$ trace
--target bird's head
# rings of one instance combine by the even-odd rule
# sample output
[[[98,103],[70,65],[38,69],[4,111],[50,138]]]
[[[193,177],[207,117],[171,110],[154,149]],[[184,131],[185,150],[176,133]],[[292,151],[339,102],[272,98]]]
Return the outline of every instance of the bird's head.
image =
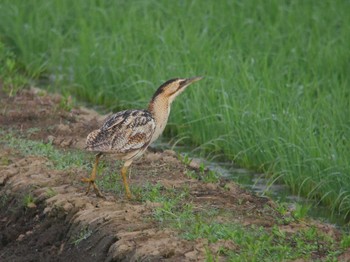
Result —
[[[162,84],[153,95],[152,99],[153,103],[157,98],[167,99],[170,103],[180,94],[191,84],[202,79],[204,77],[194,77],[190,78],[177,78],[171,79]]]

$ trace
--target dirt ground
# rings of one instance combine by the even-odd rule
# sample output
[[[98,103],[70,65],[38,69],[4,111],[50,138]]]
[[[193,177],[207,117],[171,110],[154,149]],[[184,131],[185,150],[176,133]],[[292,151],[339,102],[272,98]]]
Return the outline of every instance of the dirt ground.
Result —
[[[232,242],[211,244],[202,239],[190,241],[181,238],[176,230],[161,226],[151,218],[155,203],[127,200],[124,195],[108,191],[104,192],[106,199],[97,198],[93,193],[85,194],[86,185],[79,180],[89,175],[86,169],[77,167],[69,169],[57,170],[53,169],[49,159],[44,156],[25,155],[14,149],[1,144],[0,157],[0,261],[168,261],[205,261],[207,246],[215,254],[219,244],[235,250],[236,246]],[[176,157],[176,153],[171,151],[155,152],[148,151],[142,158],[133,164],[129,185],[160,184],[166,188],[174,188],[186,185],[189,189],[192,203],[199,209],[213,206],[233,211],[235,220],[243,226],[253,224],[270,228],[281,215],[274,209],[275,205],[271,200],[259,197],[244,190],[235,184],[227,181],[221,181],[217,183],[207,183],[189,178],[184,173],[189,167],[196,171],[196,163],[186,166]],[[3,132],[17,132],[24,138],[34,140],[51,141],[53,145],[63,150],[83,150],[87,134],[99,126],[104,117],[91,110],[80,108],[65,110],[60,95],[48,95],[42,91],[34,88],[22,91],[13,97],[8,97],[0,91],[0,124]],[[319,228],[338,238],[339,233],[333,226],[319,223]],[[87,229],[91,232],[86,239],[74,243],[74,239]],[[22,199],[31,194],[35,199],[35,203],[29,201],[24,207]],[[113,166],[113,159],[107,156],[106,161]],[[220,260],[226,259],[219,256]]]

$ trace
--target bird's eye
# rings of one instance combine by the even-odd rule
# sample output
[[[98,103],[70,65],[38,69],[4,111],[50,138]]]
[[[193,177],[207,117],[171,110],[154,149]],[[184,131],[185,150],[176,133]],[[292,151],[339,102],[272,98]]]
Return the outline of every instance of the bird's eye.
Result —
[[[182,80],[182,82],[181,80],[179,84],[180,86],[181,87],[185,86],[186,82],[186,80]]]

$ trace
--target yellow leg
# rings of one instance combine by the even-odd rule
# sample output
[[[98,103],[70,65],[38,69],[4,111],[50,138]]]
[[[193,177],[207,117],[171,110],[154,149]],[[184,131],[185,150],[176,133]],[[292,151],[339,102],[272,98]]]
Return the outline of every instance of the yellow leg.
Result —
[[[130,199],[132,198],[132,195],[128,185],[127,178],[126,173],[127,175],[128,167],[131,165],[132,161],[126,161],[123,166],[121,170],[121,174],[122,176],[125,189],[127,198]]]
[[[90,191],[90,188],[93,187],[94,191],[98,197],[104,198],[104,197],[98,188],[95,182],[96,178],[97,169],[100,157],[102,156],[102,153],[98,153],[96,156],[94,165],[92,171],[92,172],[89,178],[84,178],[80,181],[88,183],[88,187],[86,193],[87,195]]]

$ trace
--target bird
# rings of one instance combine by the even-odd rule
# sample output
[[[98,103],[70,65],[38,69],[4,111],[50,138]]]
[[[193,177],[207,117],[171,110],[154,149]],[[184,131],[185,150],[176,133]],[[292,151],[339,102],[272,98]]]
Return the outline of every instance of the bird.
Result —
[[[148,109],[138,109],[126,110],[115,113],[106,118],[106,119],[100,128],[89,133],[87,136],[85,150],[96,153],[95,157],[95,161],[89,178],[82,178],[82,182],[89,183],[86,192],[87,195],[92,187],[97,197],[105,198],[95,183],[96,179],[97,170],[100,158],[105,154],[113,154],[117,160],[122,160],[124,163],[120,172],[122,177],[127,199],[133,198],[127,180],[127,173],[130,166],[134,160],[140,158],[147,148],[161,135],[165,128],[168,120],[172,103],[178,95],[182,93],[189,85],[202,79],[204,77],[192,77],[190,78],[173,78],[163,83],[155,92],[148,105]]]

